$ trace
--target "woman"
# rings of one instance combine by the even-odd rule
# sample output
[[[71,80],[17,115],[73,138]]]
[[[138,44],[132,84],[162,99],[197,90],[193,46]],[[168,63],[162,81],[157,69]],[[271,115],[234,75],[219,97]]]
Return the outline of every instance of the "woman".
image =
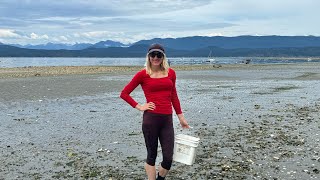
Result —
[[[143,112],[144,110],[142,127],[147,151],[147,157],[145,167],[146,172],[148,176],[148,179],[153,180],[156,178],[156,172],[155,163],[157,155],[158,141],[159,140],[162,148],[163,160],[159,166],[158,171],[159,169],[157,180],[164,179],[171,167],[173,154],[174,142],[174,132],[172,118],[172,105],[179,119],[182,128],[190,128],[182,112],[179,99],[177,93],[175,84],[176,80],[176,75],[174,70],[169,67],[164,48],[159,44],[152,44],[149,49],[146,58],[146,67],[137,73],[133,78],[124,88],[121,93],[120,97],[133,107]],[[138,104],[129,94],[140,84],[146,98],[146,103],[142,105]]]

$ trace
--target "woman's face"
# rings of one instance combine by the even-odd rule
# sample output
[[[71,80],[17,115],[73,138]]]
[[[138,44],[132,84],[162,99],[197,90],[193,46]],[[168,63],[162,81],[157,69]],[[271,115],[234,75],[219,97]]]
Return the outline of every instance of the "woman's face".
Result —
[[[160,66],[160,65],[162,62],[164,57],[162,53],[157,51],[153,51],[155,52],[151,52],[149,55],[149,60],[152,66]]]

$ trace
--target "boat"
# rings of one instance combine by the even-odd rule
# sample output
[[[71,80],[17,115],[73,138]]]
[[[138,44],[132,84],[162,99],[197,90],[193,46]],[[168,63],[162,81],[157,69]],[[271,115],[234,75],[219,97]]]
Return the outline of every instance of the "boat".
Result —
[[[245,64],[250,64],[251,60],[252,59],[246,59],[242,62]]]
[[[216,59],[212,57],[212,52],[211,50],[206,61],[204,62],[211,63],[215,63],[216,61]]]
[[[251,59],[245,59],[240,61],[239,61],[236,63],[243,64],[250,64],[251,63]]]

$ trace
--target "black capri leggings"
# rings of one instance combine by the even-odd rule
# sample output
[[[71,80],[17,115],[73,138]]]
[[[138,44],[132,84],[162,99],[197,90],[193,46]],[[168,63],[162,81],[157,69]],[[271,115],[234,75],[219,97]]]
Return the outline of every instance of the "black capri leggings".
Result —
[[[173,152],[174,144],[174,132],[172,118],[172,114],[168,115],[151,113],[145,111],[143,115],[142,131],[144,135],[147,152],[147,156],[146,163],[154,167],[156,161],[158,145],[158,139],[160,142],[163,156],[163,160],[161,164],[162,167],[168,170],[170,170],[172,163]]]

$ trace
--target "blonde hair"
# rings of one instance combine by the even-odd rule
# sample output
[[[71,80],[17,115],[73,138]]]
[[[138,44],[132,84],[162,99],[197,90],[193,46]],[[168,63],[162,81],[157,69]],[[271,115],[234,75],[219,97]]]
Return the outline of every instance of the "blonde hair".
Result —
[[[160,65],[161,70],[163,73],[163,74],[167,75],[169,70],[169,64],[167,58],[165,54],[162,55],[164,55],[163,58],[162,63]],[[149,54],[146,55],[146,60],[145,65],[146,73],[149,75],[153,74],[152,73],[151,63],[149,59]]]

